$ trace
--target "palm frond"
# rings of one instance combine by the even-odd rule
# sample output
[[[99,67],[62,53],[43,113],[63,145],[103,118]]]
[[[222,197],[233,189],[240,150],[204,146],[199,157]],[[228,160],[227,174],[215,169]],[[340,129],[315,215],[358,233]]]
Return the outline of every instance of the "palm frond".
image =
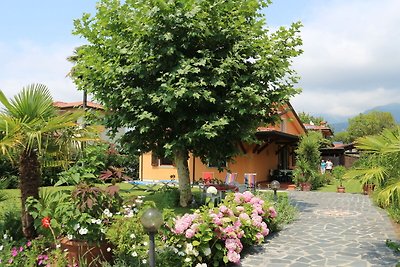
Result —
[[[366,184],[373,183],[377,185],[380,185],[384,183],[387,179],[387,173],[386,169],[382,166],[374,166],[374,167],[363,169],[365,168],[354,169],[347,171],[343,177],[345,179],[358,179],[360,180],[362,184]]]
[[[392,184],[388,185],[382,190],[377,194],[377,201],[381,206],[386,207],[392,204],[399,206],[400,206],[400,181],[398,178],[397,181]]]

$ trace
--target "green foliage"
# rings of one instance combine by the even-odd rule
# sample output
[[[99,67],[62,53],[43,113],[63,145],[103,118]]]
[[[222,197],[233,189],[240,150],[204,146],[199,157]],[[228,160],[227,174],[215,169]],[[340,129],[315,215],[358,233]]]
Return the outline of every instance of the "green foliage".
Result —
[[[332,174],[337,181],[339,182],[339,186],[343,186],[344,173],[345,174],[347,170],[344,166],[340,166],[340,165],[333,168],[332,173]]]
[[[343,142],[345,144],[351,143],[352,141],[348,132],[347,131],[343,131],[341,132],[335,133],[333,137],[331,139],[332,142]]]
[[[298,115],[302,123],[310,124],[311,122],[315,124],[315,125],[319,125],[322,122],[326,122],[323,117],[319,116],[320,117],[316,117],[305,112],[299,112]]]
[[[296,207],[291,204],[288,195],[285,193],[279,193],[278,195],[277,202],[273,204],[278,215],[275,219],[270,222],[269,227],[270,231],[274,233],[279,231],[283,229],[284,226],[291,223],[296,219],[298,215],[298,211]],[[263,194],[266,198],[266,199],[272,203],[274,199],[273,193],[264,193]]]
[[[106,113],[105,124],[115,132],[121,127],[130,128],[122,139],[123,145],[132,153],[153,151],[160,156],[180,158],[182,164],[187,164],[185,157],[190,151],[204,161],[221,162],[228,160],[239,153],[237,142],[253,140],[258,125],[274,122],[278,116],[267,116],[274,113],[276,107],[287,102],[298,91],[292,87],[297,80],[296,74],[291,68],[292,59],[300,54],[299,22],[287,28],[282,27],[271,34],[266,27],[261,8],[267,6],[267,1],[250,0],[206,1],[130,1],[102,0],[97,4],[96,15],[84,14],[80,20],[76,20],[74,33],[88,40],[88,44],[78,48],[71,59],[75,64],[71,74],[79,89],[88,91],[108,109],[116,111]],[[189,173],[180,174],[182,182],[189,179]]]
[[[65,253],[58,249],[51,248],[49,243],[43,238],[37,238],[31,241],[17,240],[13,240],[10,235],[4,234],[6,235],[2,235],[1,244],[0,257],[0,261],[3,266],[13,266],[17,267],[24,266],[30,267],[37,266],[46,266],[63,267],[67,266],[67,262],[65,258]]]
[[[357,148],[362,151],[363,155],[362,159],[358,162],[354,169],[348,171],[345,175],[346,178],[355,178],[360,180],[362,184],[375,184],[375,188],[377,191],[374,197],[378,204],[383,207],[387,207],[392,205],[396,206],[400,206],[400,170],[398,167],[398,163],[400,160],[400,128],[396,128],[383,130],[381,134],[373,136],[368,136],[357,139]]]
[[[353,141],[360,137],[364,137],[370,135],[376,135],[381,133],[383,129],[390,128],[388,129],[395,127],[396,125],[395,121],[391,113],[389,112],[372,111],[366,114],[359,114],[359,115],[349,119],[349,125],[347,130],[350,140]]]
[[[321,156],[319,149],[323,141],[322,135],[318,132],[309,132],[308,134],[301,136],[300,142],[296,151],[296,168],[294,172],[294,179],[297,184],[304,182],[312,183],[315,177],[318,173]]]
[[[21,212],[17,210],[12,210],[10,209],[0,215],[1,220],[0,221],[0,235],[2,236],[5,234],[9,236],[13,240],[22,240],[23,238],[21,219]]]
[[[43,191],[39,199],[29,198],[27,201],[28,210],[35,220],[35,226],[37,230],[50,238],[65,237],[94,242],[98,242],[105,239],[104,234],[107,228],[112,222],[112,215],[120,211],[122,204],[122,200],[118,193],[118,189],[111,187],[104,189],[99,188],[85,184],[79,184],[71,191],[61,191],[47,192]],[[43,218],[48,218],[51,222],[51,226],[50,230],[43,226]]]

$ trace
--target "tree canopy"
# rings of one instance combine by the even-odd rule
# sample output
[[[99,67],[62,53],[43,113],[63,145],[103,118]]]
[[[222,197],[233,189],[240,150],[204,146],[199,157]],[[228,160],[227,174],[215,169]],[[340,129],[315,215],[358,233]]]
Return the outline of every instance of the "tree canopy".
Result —
[[[316,125],[320,125],[322,121],[323,122],[326,122],[322,116],[314,116],[308,113],[304,112],[299,112],[298,115],[302,123],[310,124],[311,122],[315,124]]]
[[[396,126],[395,120],[390,112],[372,111],[366,114],[359,114],[359,115],[349,119],[349,125],[347,129],[348,134],[351,141],[353,141],[358,138],[371,135],[375,135],[381,133],[383,129],[388,128],[392,128]]]
[[[116,131],[119,127],[126,127],[130,129],[123,137],[124,146],[128,147],[134,152],[139,150],[143,152],[154,151],[163,156],[174,156],[180,183],[189,182],[187,166],[188,153],[192,153],[204,161],[223,162],[239,153],[237,143],[242,140],[251,141],[258,125],[274,122],[276,106],[284,103],[299,91],[292,86],[297,80],[297,75],[291,67],[292,58],[300,54],[301,40],[298,35],[300,23],[295,23],[287,28],[282,27],[273,33],[268,30],[261,10],[270,1],[245,0],[232,0],[224,1],[206,0],[202,1],[186,0],[169,1],[165,0],[129,0],[122,2],[115,0],[100,0],[95,15],[84,14],[82,18],[75,21],[75,34],[86,38],[89,44],[79,47],[74,57],[75,65],[71,73],[78,88],[85,89],[112,111],[107,114],[107,126]],[[188,201],[191,193],[186,193],[186,200],[182,201],[182,190],[189,192],[190,188],[181,188],[181,205]]]

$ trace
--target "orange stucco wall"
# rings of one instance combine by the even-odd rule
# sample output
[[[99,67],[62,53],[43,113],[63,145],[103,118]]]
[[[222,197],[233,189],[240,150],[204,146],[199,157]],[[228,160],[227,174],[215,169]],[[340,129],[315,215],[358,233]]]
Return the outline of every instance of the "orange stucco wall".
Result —
[[[253,152],[254,145],[247,144],[243,146],[247,152],[235,158],[234,162],[228,163],[228,169],[232,172],[238,174],[237,179],[238,183],[243,183],[244,177],[244,173],[257,173],[256,178],[257,182],[266,181],[270,181],[270,172],[278,168],[278,157],[277,152],[279,148],[277,144],[272,143],[258,154]],[[140,176],[139,178],[147,180],[157,180],[170,179],[171,174],[177,176],[177,169],[173,166],[151,166],[151,153],[146,154],[142,155],[140,162]],[[294,135],[300,135],[305,133],[305,131],[301,124],[290,108],[287,112],[281,115],[282,124],[277,123],[274,127],[277,131],[282,131]],[[199,158],[195,158],[193,163],[193,157],[191,157],[188,162],[191,181],[200,179],[203,172],[214,172],[214,177],[224,181],[226,173],[226,171],[220,173],[217,168],[210,168],[203,164]],[[290,154],[289,159],[289,166],[293,168],[292,156]]]

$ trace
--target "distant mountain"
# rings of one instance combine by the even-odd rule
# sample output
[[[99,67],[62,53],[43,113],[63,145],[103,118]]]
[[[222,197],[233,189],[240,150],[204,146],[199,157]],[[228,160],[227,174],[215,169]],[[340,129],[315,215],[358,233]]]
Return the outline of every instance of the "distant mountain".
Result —
[[[390,112],[394,118],[397,123],[400,123],[400,103],[391,103],[393,104],[389,104],[382,106],[375,107],[368,110],[363,113],[367,113],[372,111],[375,111]]]
[[[317,116],[321,116],[327,120],[329,125],[331,126],[335,133],[341,132],[346,130],[348,126],[348,118],[340,117],[333,117],[329,115],[328,115],[321,114]],[[374,107],[363,112],[361,113],[365,114],[374,111],[390,112],[394,118],[397,123],[400,123],[400,103],[391,103],[393,104],[389,104],[381,106]]]

